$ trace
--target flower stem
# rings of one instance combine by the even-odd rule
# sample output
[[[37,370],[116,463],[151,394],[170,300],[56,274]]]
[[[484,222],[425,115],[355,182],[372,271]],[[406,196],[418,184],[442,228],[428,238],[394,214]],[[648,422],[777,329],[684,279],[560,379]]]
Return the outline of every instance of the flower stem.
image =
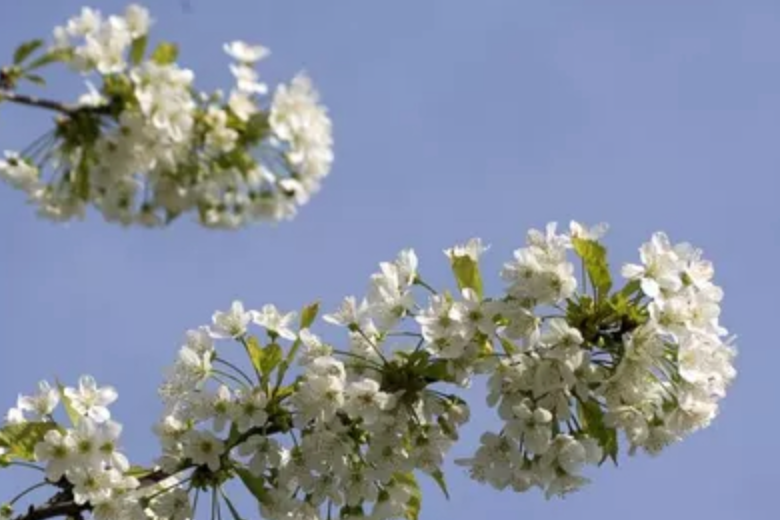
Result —
[[[35,490],[50,484],[49,482],[43,481],[32,486],[19,493],[8,502],[9,505],[13,505],[19,500],[25,496],[29,493]]]
[[[222,358],[217,357],[214,362],[220,363],[232,369],[237,373],[243,377],[250,385],[254,384],[250,377],[242,370],[234,364]]]

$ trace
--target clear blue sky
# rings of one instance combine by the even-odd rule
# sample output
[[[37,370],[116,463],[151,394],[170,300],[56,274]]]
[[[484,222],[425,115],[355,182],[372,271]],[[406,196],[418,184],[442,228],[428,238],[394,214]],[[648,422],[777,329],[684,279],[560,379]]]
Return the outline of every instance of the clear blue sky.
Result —
[[[182,60],[210,88],[230,81],[221,42],[238,38],[264,43],[275,53],[262,70],[274,81],[305,67],[320,86],[335,123],[337,163],[323,190],[293,223],[234,232],[210,232],[183,221],[164,231],[124,230],[96,219],[61,227],[37,220],[18,192],[0,185],[0,403],[11,406],[18,392],[32,390],[39,378],[58,376],[70,381],[88,372],[120,389],[114,416],[125,424],[124,446],[135,459],[148,462],[156,450],[149,428],[158,408],[156,389],[164,366],[171,362],[186,328],[208,322],[212,312],[238,297],[255,308],[269,301],[289,310],[318,298],[331,308],[346,294],[361,294],[378,262],[393,257],[403,246],[417,249],[425,275],[437,284],[450,283],[442,249],[477,234],[493,246],[484,264],[490,289],[500,290],[497,269],[523,241],[526,230],[552,220],[612,223],[608,241],[616,264],[636,257],[636,248],[656,229],[703,247],[716,266],[718,282],[726,289],[723,322],[740,336],[739,377],[713,426],[653,459],[640,456],[594,473],[594,485],[577,495],[548,503],[538,494],[499,493],[470,482],[460,468],[450,470],[451,502],[430,489],[424,499],[422,519],[545,518],[763,520],[778,519],[775,489],[780,478],[778,380],[780,352],[775,335],[780,257],[780,61],[780,3],[773,0],[538,1],[238,1],[191,0],[194,11],[187,13],[173,0],[153,6],[158,33],[183,44]],[[22,39],[45,34],[80,8],[81,0],[0,2],[0,51],[6,58]],[[4,106],[0,108],[0,148],[20,148],[44,130],[49,115]],[[473,389],[475,417],[453,455],[470,453],[481,430],[493,421]],[[8,497],[17,489],[15,472],[1,471],[0,497]],[[124,5],[113,1],[98,4],[105,13]]]

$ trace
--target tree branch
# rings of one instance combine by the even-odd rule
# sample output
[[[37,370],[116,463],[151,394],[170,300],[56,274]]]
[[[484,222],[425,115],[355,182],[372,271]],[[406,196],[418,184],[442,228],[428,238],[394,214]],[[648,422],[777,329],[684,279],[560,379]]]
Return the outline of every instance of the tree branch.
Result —
[[[64,104],[64,103],[16,93],[8,90],[0,90],[0,101],[6,100],[12,102],[23,105],[41,108],[56,111],[68,115],[72,115],[79,107]]]
[[[38,506],[31,505],[26,512],[11,518],[11,520],[45,520],[60,517],[79,519],[83,513],[91,510],[92,506],[88,503],[79,505],[74,502],[70,484],[65,484],[62,489],[53,496],[46,502]],[[236,438],[230,445],[231,449],[247,440],[253,435],[272,435],[284,431],[284,426],[277,424],[278,420],[272,418],[268,427],[255,427],[248,430]],[[139,478],[139,489],[158,483],[173,475],[169,473],[159,469]],[[196,466],[186,466],[179,469],[180,472]]]
[[[58,492],[42,505],[36,506],[31,505],[25,513],[16,516],[11,520],[46,520],[52,518],[58,517],[79,518],[83,512],[90,511],[93,507],[89,504],[76,504],[73,500],[71,489],[65,489]],[[140,484],[139,488],[152,485],[161,481],[169,477],[169,474],[161,470],[157,470],[140,479]]]

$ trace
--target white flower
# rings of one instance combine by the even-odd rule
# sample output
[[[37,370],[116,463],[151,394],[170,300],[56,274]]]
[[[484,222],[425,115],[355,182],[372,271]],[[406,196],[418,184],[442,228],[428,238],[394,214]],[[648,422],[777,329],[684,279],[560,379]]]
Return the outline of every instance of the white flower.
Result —
[[[88,34],[96,32],[102,23],[101,13],[88,7],[82,7],[80,16],[73,17],[68,22],[67,27],[67,31],[70,36],[84,36]]]
[[[461,314],[456,312],[453,308],[453,303],[446,297],[439,295],[433,295],[430,298],[428,307],[419,312],[415,319],[420,326],[422,334],[426,341],[434,343],[440,340],[446,340],[455,336],[463,335],[464,329],[460,319]]]
[[[43,440],[37,443],[35,447],[35,457],[38,462],[47,462],[46,469],[46,477],[51,482],[58,482],[65,474],[68,469],[71,465],[71,457],[74,452],[76,447],[73,439],[57,430],[51,430],[45,434]]]
[[[88,81],[85,81],[88,91],[88,92],[80,96],[77,102],[80,106],[96,107],[106,105],[108,101],[92,83]]]
[[[248,392],[236,391],[236,403],[232,410],[234,422],[239,432],[243,433],[255,427],[261,427],[265,425],[268,419],[268,414],[266,410],[268,399],[265,393],[257,387]]]
[[[496,327],[494,320],[496,314],[497,308],[489,302],[483,302],[472,288],[464,288],[461,292],[463,300],[459,301],[453,303],[451,314],[452,318],[461,323],[464,327],[465,337],[470,338],[477,331],[489,336],[495,333]]]
[[[230,67],[231,72],[235,78],[237,87],[238,90],[247,94],[258,94],[263,95],[268,93],[268,87],[265,83],[258,82],[258,73],[253,69],[245,65],[240,64],[238,65],[231,64]]]
[[[136,4],[132,4],[127,6],[125,13],[125,22],[126,20],[128,30],[132,38],[138,38],[147,34],[152,23],[152,21],[148,10],[141,6]]]
[[[122,425],[110,420],[96,426],[94,437],[98,457],[109,467],[125,472],[130,468],[130,464],[126,456],[118,451],[118,442],[122,429]],[[88,423],[89,419],[84,419],[79,423],[79,427],[83,421]]]
[[[272,130],[277,137],[289,145],[286,155],[300,176],[299,180],[310,179],[312,190],[316,190],[318,183],[314,182],[328,175],[333,158],[332,125],[325,108],[319,105],[319,96],[308,77],[303,74],[298,74],[289,85],[281,85],[277,88],[273,98],[269,120]]]
[[[237,90],[231,92],[228,102],[228,105],[230,109],[237,118],[245,122],[249,120],[249,118],[259,110],[257,106],[247,93]]]
[[[480,238],[473,238],[463,245],[457,245],[452,248],[444,250],[444,253],[452,260],[458,257],[462,257],[466,256],[475,262],[478,261],[482,254],[488,250],[491,246],[484,246]]]
[[[345,298],[338,310],[334,313],[324,315],[323,318],[326,322],[336,325],[348,327],[353,327],[360,326],[365,320],[367,314],[368,308],[367,302],[363,301],[358,304],[355,296],[350,296]]]
[[[291,341],[296,339],[296,334],[290,327],[296,316],[295,312],[284,314],[280,314],[275,306],[271,304],[267,304],[262,307],[261,311],[252,311],[252,318],[255,323],[266,328],[269,332]]]
[[[206,465],[211,471],[215,471],[219,470],[221,465],[220,458],[224,451],[224,443],[208,431],[189,431],[184,438],[184,452],[185,456],[191,459],[194,464],[199,465]]]
[[[252,319],[252,311],[245,311],[242,302],[236,300],[232,304],[230,310],[226,312],[219,311],[215,312],[212,318],[213,324],[210,329],[212,336],[216,338],[234,338],[242,335],[246,332],[247,326]]]
[[[39,394],[31,396],[19,396],[17,402],[17,408],[21,411],[31,413],[35,420],[43,420],[48,418],[60,402],[60,394],[58,389],[51,387],[47,381],[41,381],[39,384]]]
[[[342,377],[331,375],[321,375],[314,373],[308,373],[300,385],[293,399],[304,421],[316,419],[325,422],[330,420],[344,407],[344,382]]]
[[[193,329],[186,332],[186,346],[193,351],[199,354],[208,353],[212,352],[214,349],[214,342],[210,333],[209,328],[205,326],[202,326],[197,329]]]
[[[307,328],[300,330],[298,334],[302,347],[299,353],[299,364],[305,365],[317,358],[331,356],[333,351],[332,347],[323,343],[318,336],[314,334]]]
[[[22,424],[26,422],[23,412],[20,408],[10,408],[5,416],[5,422],[8,424]]]
[[[640,249],[640,254],[643,265],[629,264],[624,265],[622,269],[622,275],[630,280],[640,280],[643,292],[651,298],[658,298],[663,291],[673,293],[682,288],[679,259],[672,247],[666,234],[659,232],[653,235],[651,241],[643,245]]]
[[[191,520],[193,517],[193,512],[188,493],[180,487],[177,487],[172,490],[164,493],[151,502],[150,507],[156,518],[171,520]]]
[[[399,254],[395,263],[401,283],[407,285],[411,285],[414,281],[417,275],[418,265],[418,259],[413,249],[404,249]]]
[[[578,222],[572,220],[570,223],[570,234],[572,238],[577,238],[585,240],[596,241],[600,240],[605,235],[609,228],[608,224],[604,223],[600,223],[590,228],[589,228]]]
[[[0,177],[16,188],[29,192],[38,186],[40,173],[37,167],[30,164],[20,157],[18,153],[9,151],[4,151],[5,160],[0,159]]]
[[[121,474],[115,470],[104,470],[99,468],[91,467],[77,466],[69,469],[66,476],[73,486],[73,490],[74,502],[79,505],[87,503],[98,503],[109,499],[114,488],[120,487],[123,482]]]
[[[204,394],[202,404],[201,418],[205,420],[213,419],[213,427],[215,432],[222,432],[225,428],[232,415],[234,407],[234,400],[230,389],[224,385],[220,385],[215,394]]]
[[[390,397],[385,393],[381,391],[379,383],[370,379],[364,379],[364,380],[351,383],[345,390],[345,400],[344,411],[352,417],[362,419],[366,425],[370,425],[376,422],[390,402]]]
[[[90,418],[97,422],[103,422],[110,419],[111,415],[107,407],[117,399],[118,395],[116,391],[113,387],[109,386],[98,388],[96,381],[90,376],[86,375],[79,378],[79,386],[78,390],[71,388],[64,388],[64,394],[70,401],[72,407],[79,414]]]
[[[234,41],[229,43],[225,43],[223,47],[225,52],[234,59],[242,63],[251,64],[261,60],[270,54],[270,50],[262,46],[257,45],[255,46],[250,45],[242,41]]]
[[[287,458],[288,454],[284,448],[275,439],[264,436],[254,435],[247,441],[239,446],[239,453],[244,456],[252,455],[249,464],[249,470],[256,476],[261,476],[270,468],[279,468]]]

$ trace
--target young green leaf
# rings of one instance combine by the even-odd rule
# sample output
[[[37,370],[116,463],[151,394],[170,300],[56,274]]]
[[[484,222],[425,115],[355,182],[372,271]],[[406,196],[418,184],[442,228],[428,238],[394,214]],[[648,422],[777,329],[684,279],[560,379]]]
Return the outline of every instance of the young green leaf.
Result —
[[[131,46],[130,53],[130,61],[133,65],[137,65],[141,63],[145,54],[148,42],[148,38],[147,34],[142,36],[134,39]]]
[[[447,499],[448,500],[450,499],[450,495],[448,489],[446,481],[445,476],[441,470],[437,470],[430,475],[435,481]]]
[[[158,65],[168,65],[174,63],[178,56],[178,45],[168,42],[162,42],[156,47],[151,56],[151,60]]]
[[[603,451],[603,457],[599,464],[601,464],[608,458],[612,459],[613,463],[617,465],[618,444],[616,428],[607,427],[604,421],[604,413],[598,401],[592,399],[586,402],[578,401],[578,416],[583,429],[593,438],[597,440]]]
[[[267,379],[273,371],[275,369],[279,366],[283,359],[283,351],[280,345],[276,343],[271,343],[263,349],[263,357],[260,366],[260,370],[264,377]]]
[[[45,80],[42,76],[35,74],[26,74],[22,76],[23,77],[21,78],[41,86],[45,86],[46,85],[46,81]]]
[[[398,473],[393,476],[394,480],[411,488],[411,495],[409,500],[406,505],[406,509],[405,518],[408,520],[418,520],[422,501],[422,495],[416,478],[413,472],[406,473]]]
[[[583,259],[587,273],[596,289],[599,296],[607,294],[612,286],[612,282],[606,255],[606,249],[602,245],[595,241],[573,237],[572,242],[575,252]]]
[[[340,510],[339,518],[343,520],[350,520],[365,519],[365,514],[362,505],[358,505],[354,506],[344,505]]]
[[[457,256],[453,255],[451,258],[451,267],[456,279],[458,286],[461,290],[465,288],[470,288],[475,291],[479,298],[483,298],[483,288],[481,276],[478,263],[468,255]]]
[[[40,39],[36,39],[25,42],[18,46],[14,53],[13,58],[13,65],[19,65],[27,59],[27,58],[44,44],[44,41]]]
[[[251,336],[246,339],[246,347],[252,364],[257,374],[262,374],[262,367],[263,359],[265,354],[256,337]]]
[[[152,473],[152,470],[148,469],[141,466],[137,466],[133,465],[124,473],[125,476],[140,479]]]
[[[65,393],[65,388],[61,382],[57,381],[57,386],[60,394],[61,402],[62,402],[67,415],[71,422],[72,426],[77,426],[82,416],[73,408],[71,400]]]
[[[266,481],[261,477],[256,477],[247,469],[243,467],[238,467],[234,469],[249,492],[262,504],[270,504],[270,498],[264,485]]]
[[[37,443],[43,440],[44,436],[50,431],[59,429],[58,424],[51,422],[29,422],[20,424],[9,424],[0,429],[0,447],[7,448],[7,455],[11,457],[29,461],[35,460],[34,450]]]
[[[71,59],[73,52],[71,49],[54,49],[46,53],[34,60],[23,69],[26,71],[32,71],[54,62],[67,61]]]
[[[499,337],[500,342],[506,354],[510,355],[514,355],[518,350],[515,344],[509,340],[503,337]]]
[[[300,329],[308,328],[312,325],[319,311],[319,302],[315,302],[303,308],[301,313],[300,322]]]

